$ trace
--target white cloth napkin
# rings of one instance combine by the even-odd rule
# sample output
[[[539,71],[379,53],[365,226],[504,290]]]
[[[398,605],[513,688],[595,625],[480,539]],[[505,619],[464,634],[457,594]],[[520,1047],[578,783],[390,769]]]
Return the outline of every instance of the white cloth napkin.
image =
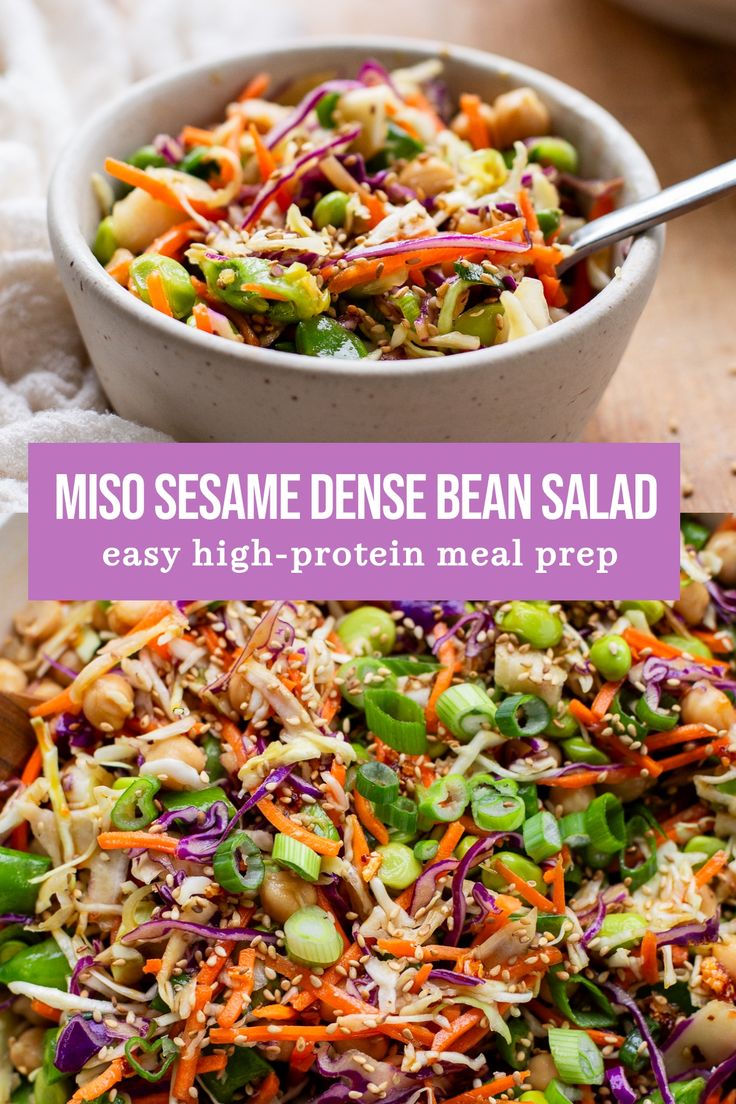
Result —
[[[234,53],[238,48],[295,36],[300,28],[290,0],[270,0],[266,5],[250,0],[0,0],[0,513],[26,509],[26,443],[33,441],[153,441],[167,438],[112,415],[90,365],[54,269],[46,228],[45,195],[51,168],[67,137],[85,117],[131,82],[189,60]]]

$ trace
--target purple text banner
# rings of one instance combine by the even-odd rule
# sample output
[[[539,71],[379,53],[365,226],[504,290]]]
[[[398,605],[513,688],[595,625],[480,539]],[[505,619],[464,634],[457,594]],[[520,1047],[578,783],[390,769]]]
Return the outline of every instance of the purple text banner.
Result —
[[[675,444],[376,444],[32,444],[29,449],[29,593],[33,599],[173,599],[266,598],[359,599],[676,599],[679,593],[679,447]]]

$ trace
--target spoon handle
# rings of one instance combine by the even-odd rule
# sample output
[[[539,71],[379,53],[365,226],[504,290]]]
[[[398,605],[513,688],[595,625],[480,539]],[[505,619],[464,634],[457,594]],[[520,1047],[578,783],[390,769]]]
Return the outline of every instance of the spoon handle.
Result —
[[[570,242],[575,251],[558,265],[558,274],[585,257],[613,243],[642,232],[654,226],[707,203],[736,188],[736,160],[732,160],[667,188],[651,196],[616,210],[585,225],[571,235]]]

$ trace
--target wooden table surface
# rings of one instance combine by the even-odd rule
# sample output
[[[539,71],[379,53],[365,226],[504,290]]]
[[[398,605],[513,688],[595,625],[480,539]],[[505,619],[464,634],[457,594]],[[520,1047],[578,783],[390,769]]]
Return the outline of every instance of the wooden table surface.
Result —
[[[697,41],[659,27],[603,0],[294,0],[311,34],[357,33],[420,36],[484,48],[542,68],[584,91],[616,115],[646,149],[664,185],[736,156],[736,49]],[[736,237],[736,198],[729,198],[670,224],[663,265],[652,296],[622,363],[585,435],[591,441],[681,441],[684,509],[721,510],[736,506]]]

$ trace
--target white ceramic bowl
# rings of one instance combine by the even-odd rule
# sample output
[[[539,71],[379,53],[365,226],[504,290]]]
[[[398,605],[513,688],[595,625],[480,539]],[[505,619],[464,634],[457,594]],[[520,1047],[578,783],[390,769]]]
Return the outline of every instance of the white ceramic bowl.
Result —
[[[355,72],[366,57],[376,57],[391,68],[441,54],[451,95],[470,89],[488,98],[518,85],[532,85],[551,108],[554,129],[580,148],[583,176],[625,178],[624,204],[658,190],[658,180],[648,159],[631,135],[601,107],[570,87],[538,71],[491,54],[431,42],[376,39],[346,39],[286,46],[186,68],[142,83],[96,115],[72,140],[60,160],[50,190],[49,227],[57,264],[90,356],[113,407],[120,415],[186,440],[489,440],[564,441],[578,438],[619,362],[652,287],[662,250],[662,229],[636,239],[617,279],[575,314],[528,338],[486,350],[426,360],[368,363],[310,358],[220,341],[169,319],[141,303],[107,276],[88,248],[99,217],[90,179],[109,155],[123,158],[158,132],[176,132],[183,123],[205,124],[221,116],[224,107],[255,71],[270,71],[276,84],[316,71]]]

